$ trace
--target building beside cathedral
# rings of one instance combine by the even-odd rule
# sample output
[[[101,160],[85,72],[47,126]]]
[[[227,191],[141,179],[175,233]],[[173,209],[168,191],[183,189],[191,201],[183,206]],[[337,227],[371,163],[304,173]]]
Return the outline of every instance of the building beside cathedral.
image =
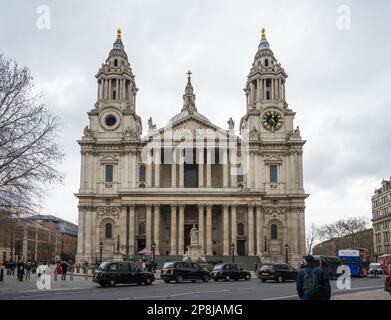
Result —
[[[100,260],[101,249],[103,259],[108,259],[129,256],[145,248],[154,248],[156,256],[183,256],[190,241],[189,232],[194,224],[198,230],[199,242],[207,258],[235,255],[253,257],[258,256],[265,260],[284,261],[287,254],[290,263],[297,263],[305,253],[305,193],[303,187],[302,153],[305,142],[293,124],[295,113],[289,108],[285,95],[287,75],[270,48],[264,31],[248,76],[245,91],[246,103],[240,123],[240,135],[235,134],[235,122],[227,115],[223,115],[228,121],[227,128],[219,128],[198,111],[208,107],[197,105],[189,71],[182,106],[178,106],[178,113],[169,120],[166,126],[157,129],[152,119],[148,119],[148,132],[142,137],[142,120],[137,114],[136,99],[138,88],[118,29],[117,38],[108,57],[97,73],[97,101],[93,109],[88,113],[89,123],[79,144],[81,148],[81,172],[80,189],[76,195],[79,200],[79,206],[77,262]]]

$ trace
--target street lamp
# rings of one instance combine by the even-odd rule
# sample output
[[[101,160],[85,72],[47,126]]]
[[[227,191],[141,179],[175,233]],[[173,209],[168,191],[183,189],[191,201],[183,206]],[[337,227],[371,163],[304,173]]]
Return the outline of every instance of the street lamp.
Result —
[[[287,265],[288,263],[288,244],[285,244],[286,253],[285,251],[286,255],[286,258],[285,256]]]
[[[232,263],[234,263],[234,257],[235,249],[235,245],[233,242],[231,246],[232,258]]]
[[[152,247],[152,268],[154,268],[155,264],[155,252],[156,246],[155,242],[153,242]]]
[[[102,261],[102,257],[103,245],[102,240],[99,245],[100,251],[100,264]]]

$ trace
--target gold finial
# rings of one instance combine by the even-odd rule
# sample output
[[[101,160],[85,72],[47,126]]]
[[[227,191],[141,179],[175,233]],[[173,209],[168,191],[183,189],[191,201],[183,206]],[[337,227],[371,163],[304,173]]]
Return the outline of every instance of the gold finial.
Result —
[[[265,36],[266,30],[267,29],[263,28],[261,30],[262,35],[261,33],[261,40],[266,40],[266,34]]]
[[[117,32],[117,39],[121,39],[122,32],[120,27],[119,29],[118,27]]]

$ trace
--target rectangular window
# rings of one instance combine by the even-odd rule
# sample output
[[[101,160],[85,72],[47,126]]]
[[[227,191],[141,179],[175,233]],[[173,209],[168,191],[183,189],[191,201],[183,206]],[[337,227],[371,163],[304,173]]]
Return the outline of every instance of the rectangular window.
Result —
[[[278,166],[276,165],[270,165],[270,183],[277,183],[278,181]]]
[[[105,182],[113,182],[113,165],[106,165],[105,168]]]

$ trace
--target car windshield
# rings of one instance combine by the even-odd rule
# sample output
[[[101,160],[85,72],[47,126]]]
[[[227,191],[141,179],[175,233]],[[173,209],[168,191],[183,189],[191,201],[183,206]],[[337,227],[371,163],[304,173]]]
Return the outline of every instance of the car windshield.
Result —
[[[98,268],[98,270],[102,271],[106,271],[109,265],[109,264],[108,262],[104,262],[100,264]]]
[[[370,264],[369,267],[375,269],[380,269],[381,267],[381,265],[379,264]]]
[[[165,264],[164,262],[163,269],[168,269],[173,268],[175,267],[175,263],[173,262],[166,262]]]
[[[262,271],[268,271],[272,269],[272,265],[264,265],[259,269]]]
[[[219,265],[215,265],[213,269],[214,271],[221,270],[222,270],[224,265],[222,264],[217,264]]]

